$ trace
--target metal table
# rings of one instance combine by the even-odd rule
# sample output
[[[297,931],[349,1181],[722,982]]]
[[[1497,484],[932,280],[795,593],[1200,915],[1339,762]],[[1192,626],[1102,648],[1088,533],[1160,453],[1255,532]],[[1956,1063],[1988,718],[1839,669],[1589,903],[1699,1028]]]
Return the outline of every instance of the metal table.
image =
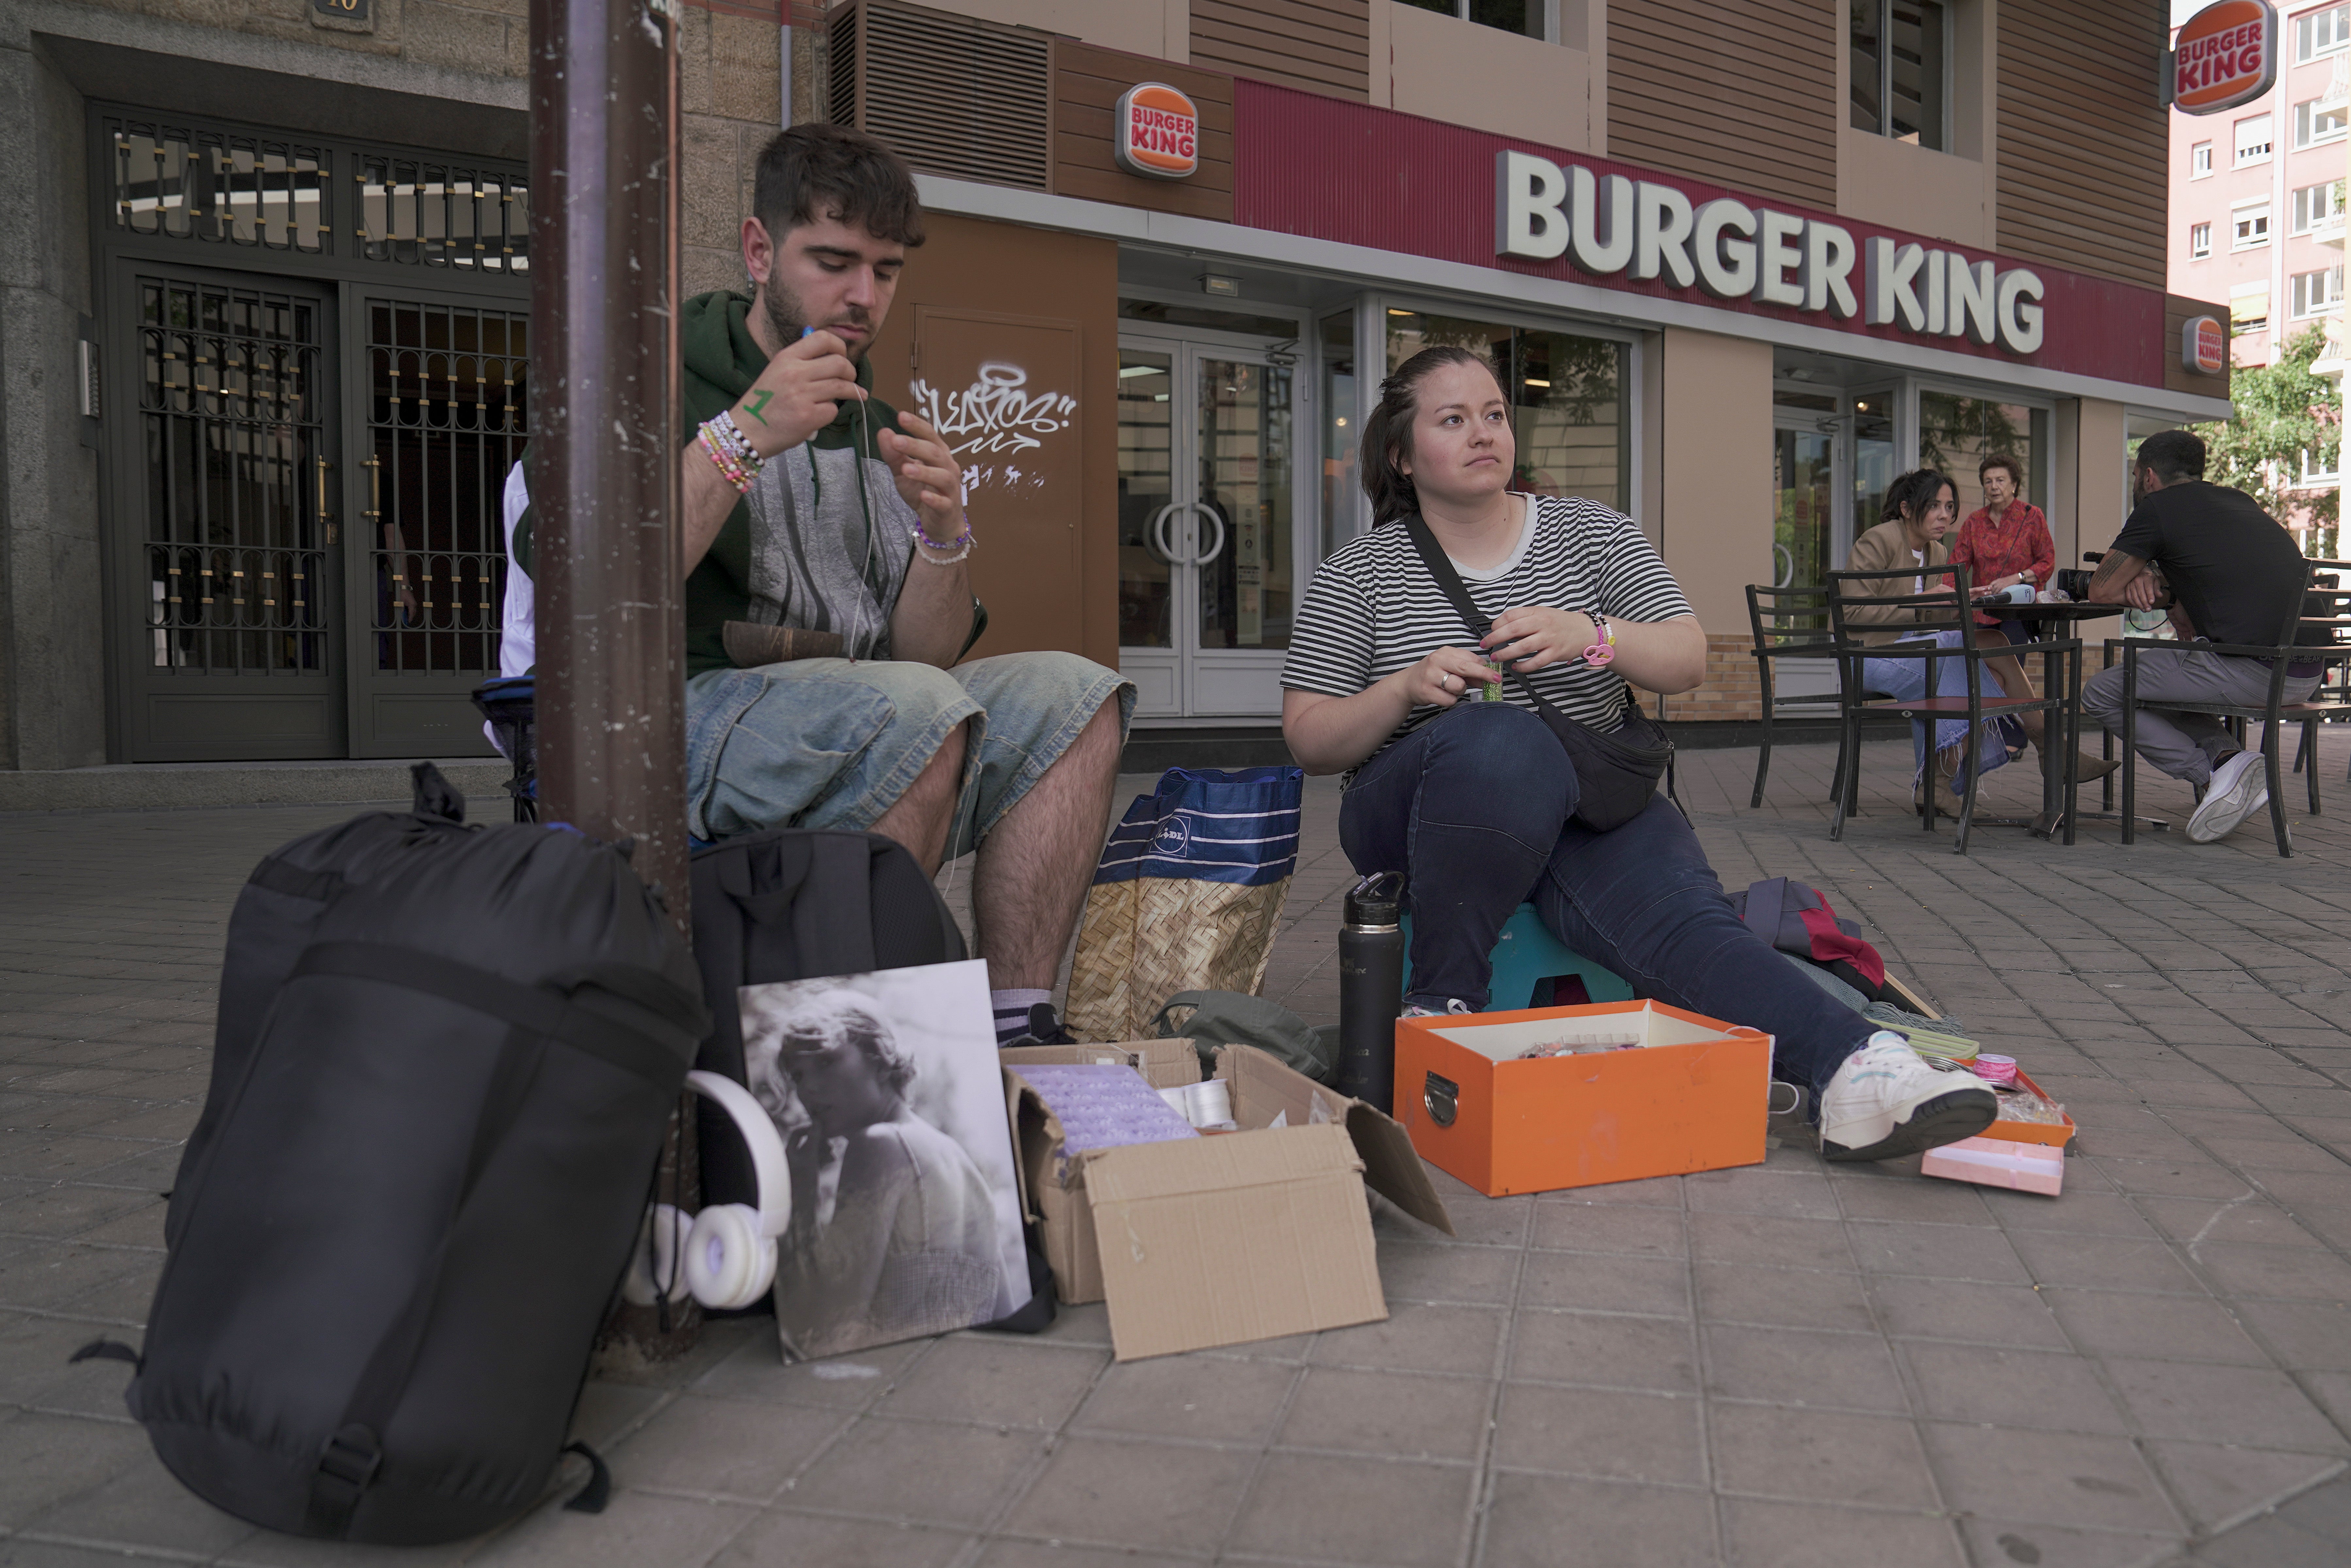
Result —
[[[2121,617],[2127,606],[2099,602],[2072,601],[2016,604],[1978,605],[1983,612],[2039,625],[2055,624],[2077,629],[2085,622]],[[2021,819],[1978,819],[2007,825],[2026,825],[2038,836],[2049,839],[2064,826],[2064,819],[2055,810],[2056,787],[2044,783],[2044,801],[2051,803],[2042,815],[2026,823]],[[2080,751],[2082,691],[2087,678],[2077,681],[2066,705],[2065,758]],[[2075,800],[2074,822],[2088,821],[2121,821],[2122,814],[2115,810],[2112,774],[2101,780],[2103,810],[2081,811]],[[2042,752],[2044,769],[2064,765],[2053,746],[2044,744]],[[2169,820],[2140,816],[2139,824],[2159,831],[2168,829]],[[2111,759],[2115,740],[2112,733],[2102,730],[2102,758]],[[2112,668],[2113,653],[2108,648],[2103,668]]]

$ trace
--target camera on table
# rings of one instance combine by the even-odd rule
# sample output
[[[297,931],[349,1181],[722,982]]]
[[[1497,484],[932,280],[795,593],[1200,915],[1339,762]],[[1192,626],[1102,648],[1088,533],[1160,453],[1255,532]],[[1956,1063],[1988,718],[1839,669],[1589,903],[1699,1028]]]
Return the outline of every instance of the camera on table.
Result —
[[[2089,587],[2094,575],[2093,570],[2078,569],[2060,569],[2055,572],[2052,586],[2056,591],[2075,601],[2086,601],[2089,596]]]

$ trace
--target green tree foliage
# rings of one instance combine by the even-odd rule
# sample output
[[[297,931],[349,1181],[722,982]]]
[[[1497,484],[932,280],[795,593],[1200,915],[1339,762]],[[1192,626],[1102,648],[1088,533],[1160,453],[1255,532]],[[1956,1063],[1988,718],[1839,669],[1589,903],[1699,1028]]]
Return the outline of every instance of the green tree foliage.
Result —
[[[2343,411],[2339,383],[2313,374],[2309,366],[2325,350],[2324,328],[2314,325],[2284,342],[2276,364],[2234,368],[2230,389],[2236,416],[2231,422],[2190,427],[2208,443],[2207,480],[2244,491],[2281,522],[2293,522],[2296,512],[2306,514],[2312,526],[2311,545],[2318,549],[2333,538],[2340,498],[2334,486],[2317,492],[2296,490],[2305,453],[2312,455],[2312,467],[2333,472],[2338,464]]]

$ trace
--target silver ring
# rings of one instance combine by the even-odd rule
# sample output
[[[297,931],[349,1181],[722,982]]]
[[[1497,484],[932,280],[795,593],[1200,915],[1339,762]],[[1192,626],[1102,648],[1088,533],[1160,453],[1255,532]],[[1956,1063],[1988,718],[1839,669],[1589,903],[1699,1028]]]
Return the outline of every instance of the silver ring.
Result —
[[[1443,684],[1441,689],[1450,690],[1451,683],[1455,678],[1448,674],[1443,676]]]

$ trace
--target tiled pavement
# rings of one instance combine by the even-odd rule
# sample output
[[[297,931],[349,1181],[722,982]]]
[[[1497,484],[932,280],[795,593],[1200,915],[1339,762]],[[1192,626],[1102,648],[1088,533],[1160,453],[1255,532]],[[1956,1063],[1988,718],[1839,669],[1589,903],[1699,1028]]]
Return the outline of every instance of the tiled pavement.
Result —
[[[1461,1234],[1447,1240],[1383,1207],[1375,1220],[1393,1316],[1382,1324],[1121,1366],[1111,1363],[1101,1308],[1076,1309],[1036,1340],[967,1334],[789,1369],[753,1327],[717,1328],[684,1364],[590,1385],[580,1425],[610,1455],[621,1491],[601,1519],[546,1510],[486,1542],[393,1555],[261,1535],[181,1492],[122,1413],[122,1366],[63,1361],[99,1332],[136,1336],[159,1258],[160,1203],[202,1091],[221,927],[238,881],[263,851],[350,808],[0,817],[0,1562],[32,1568],[141,1558],[260,1564],[353,1562],[1155,1567],[1181,1562],[1602,1565],[2344,1564],[2351,1547],[2351,836],[2341,734],[2325,760],[2336,815],[2295,821],[2301,854],[2281,862],[2258,824],[2210,849],[2158,833],[2125,851],[2103,824],[2070,849],[1987,828],[1963,860],[1899,811],[1905,747],[1868,747],[1869,809],[1837,845],[1824,831],[1825,751],[1783,748],[1765,810],[1745,808],[1750,751],[1687,757],[1682,790],[1727,882],[1790,873],[1823,886],[1939,1004],[2021,1058],[2085,1126],[2062,1199],[1991,1193],[1777,1147],[1761,1168],[1491,1202],[1440,1178]],[[1346,872],[1333,843],[1335,793],[1320,780],[1309,789],[1307,849],[1267,988],[1313,1019],[1333,1016],[1331,932]],[[1993,800],[2023,800],[2022,771],[1991,780]],[[2185,793],[2164,783],[2147,809],[2182,811]]]

